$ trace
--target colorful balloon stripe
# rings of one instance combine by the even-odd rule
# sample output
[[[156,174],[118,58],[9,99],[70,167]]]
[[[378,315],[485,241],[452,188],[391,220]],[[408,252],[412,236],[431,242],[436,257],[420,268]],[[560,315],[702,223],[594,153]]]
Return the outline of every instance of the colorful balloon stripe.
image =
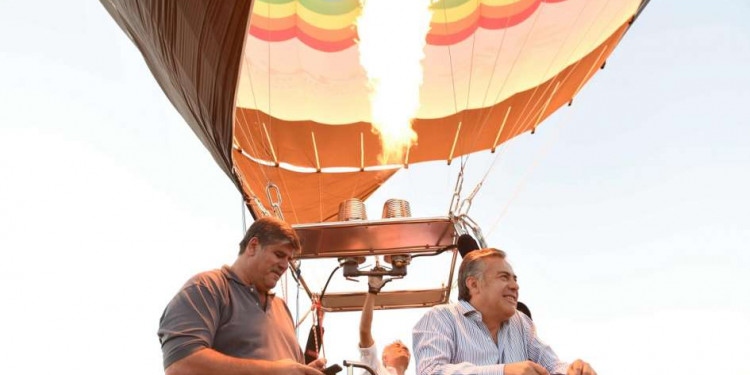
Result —
[[[547,80],[487,107],[470,109],[437,118],[419,118],[414,120],[413,125],[418,135],[418,143],[410,149],[409,163],[447,159],[451,153],[454,157],[492,148],[520,134],[531,130],[540,125],[544,119],[575,96],[586,81],[590,79],[611,53],[629,26],[626,22],[597,47]],[[306,168],[317,168],[316,161],[323,167],[369,167],[379,165],[378,155],[381,151],[380,139],[371,131],[370,123],[362,122],[334,125],[307,120],[301,121],[291,121],[268,115],[264,110],[236,107],[235,126],[242,129],[234,132],[237,146],[253,157],[271,162],[275,160]],[[453,138],[458,123],[464,124],[452,154]],[[265,142],[270,139],[274,147],[258,147],[257,142]],[[314,132],[318,147],[312,145],[310,136]],[[503,125],[503,118],[507,115],[507,126]],[[260,124],[269,124],[265,128]]]
[[[357,37],[355,22],[361,10],[359,0],[256,0],[251,18],[250,34],[259,39],[266,41],[282,41],[296,38],[312,48],[326,52],[340,51],[355,45]],[[444,0],[432,4],[432,16],[431,29],[427,37],[427,43],[433,45],[450,45],[458,43],[469,37],[479,28],[495,30],[515,26],[527,19],[539,9],[541,3],[558,3],[566,0]]]

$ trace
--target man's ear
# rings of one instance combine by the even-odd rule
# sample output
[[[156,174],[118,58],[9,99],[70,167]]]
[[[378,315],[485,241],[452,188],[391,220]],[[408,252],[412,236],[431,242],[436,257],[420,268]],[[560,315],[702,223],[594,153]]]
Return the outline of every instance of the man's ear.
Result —
[[[257,237],[252,237],[248,243],[247,247],[245,251],[249,256],[255,256],[259,249],[260,249],[260,245],[259,241]]]
[[[469,291],[470,291],[471,295],[472,296],[476,295],[476,293],[478,290],[478,278],[477,278],[473,276],[468,276],[466,279],[466,286]]]

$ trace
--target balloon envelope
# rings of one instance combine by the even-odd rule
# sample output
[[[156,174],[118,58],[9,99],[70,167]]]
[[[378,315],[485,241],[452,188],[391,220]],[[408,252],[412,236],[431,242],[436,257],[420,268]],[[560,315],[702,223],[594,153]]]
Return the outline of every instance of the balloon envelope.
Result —
[[[378,137],[371,129],[372,118],[368,77],[360,62],[356,21],[363,6],[357,0],[240,0],[152,1],[101,0],[107,9],[140,49],[163,90],[242,193],[256,216],[277,201],[286,220],[295,223],[335,220],[339,202],[349,198],[365,199],[401,167],[426,161],[451,159],[473,152],[489,150],[522,133],[536,128],[545,118],[572,99],[605,62],[646,2],[642,0],[441,0],[430,5],[431,21],[424,48],[423,73],[418,110],[412,124],[419,139],[396,165],[382,166],[378,157],[383,151]],[[267,194],[268,184],[276,184],[280,193]]]

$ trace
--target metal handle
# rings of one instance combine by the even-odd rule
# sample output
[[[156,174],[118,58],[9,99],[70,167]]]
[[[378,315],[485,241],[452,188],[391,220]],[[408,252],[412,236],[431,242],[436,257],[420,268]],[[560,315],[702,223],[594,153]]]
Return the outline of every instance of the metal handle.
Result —
[[[347,366],[347,374],[349,375],[353,375],[353,368],[359,368],[363,369],[367,371],[372,375],[379,375],[372,368],[363,363],[359,362],[344,360],[343,363],[346,368]]]

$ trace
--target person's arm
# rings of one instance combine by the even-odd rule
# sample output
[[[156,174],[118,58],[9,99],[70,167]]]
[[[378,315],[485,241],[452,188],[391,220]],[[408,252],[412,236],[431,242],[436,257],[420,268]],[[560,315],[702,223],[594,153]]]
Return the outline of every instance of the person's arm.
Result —
[[[373,314],[375,295],[376,294],[368,292],[366,295],[360,321],[360,327],[359,329],[360,335],[359,348],[368,348],[374,345],[374,340],[371,331]]]
[[[360,348],[368,348],[374,345],[374,341],[371,333],[372,321],[375,297],[385,285],[393,279],[388,279],[384,280],[382,276],[368,276],[368,293],[366,294],[360,322]],[[372,270],[383,269],[377,267]]]
[[[310,367],[299,364],[290,359],[281,361],[268,361],[236,358],[219,353],[211,348],[217,330],[221,320],[221,309],[225,302],[219,288],[210,283],[197,283],[184,288],[170,301],[161,318],[158,334],[163,349],[165,374],[172,375],[213,374],[240,375],[267,374],[296,374],[323,375]]]
[[[236,358],[225,355],[209,348],[205,348],[197,351],[171,364],[165,371],[165,375],[188,375],[211,374],[234,375],[253,375],[257,374],[280,375],[321,375],[323,373],[311,367],[300,364],[291,360],[271,361]]]
[[[489,375],[503,375],[504,364],[497,364],[480,366],[468,362],[456,363],[451,363],[451,359],[455,356],[457,341],[451,322],[454,317],[446,310],[438,310],[434,309],[427,312],[413,328],[413,349],[416,366],[416,374],[421,375],[462,375],[466,374]]]

